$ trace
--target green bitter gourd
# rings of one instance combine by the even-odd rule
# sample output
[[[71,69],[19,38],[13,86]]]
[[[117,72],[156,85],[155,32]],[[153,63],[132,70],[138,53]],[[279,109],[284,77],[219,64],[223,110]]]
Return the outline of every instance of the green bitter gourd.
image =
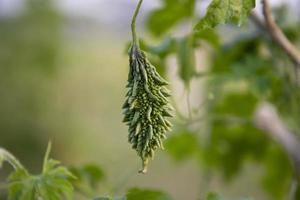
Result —
[[[132,22],[132,26],[133,42],[129,50],[129,61],[130,65],[129,67],[128,82],[127,86],[128,90],[123,108],[124,119],[123,120],[129,127],[128,141],[132,144],[132,148],[136,150],[138,154],[141,158],[143,163],[143,168],[139,171],[142,173],[146,173],[149,159],[153,159],[154,151],[159,148],[164,149],[162,140],[166,138],[166,132],[171,130],[172,124],[165,118],[172,117],[172,112],[173,108],[170,104],[168,98],[171,94],[167,88],[168,82],[161,77],[157,72],[155,67],[148,61],[144,52],[140,50],[135,34],[135,20],[142,1],[140,0]]]

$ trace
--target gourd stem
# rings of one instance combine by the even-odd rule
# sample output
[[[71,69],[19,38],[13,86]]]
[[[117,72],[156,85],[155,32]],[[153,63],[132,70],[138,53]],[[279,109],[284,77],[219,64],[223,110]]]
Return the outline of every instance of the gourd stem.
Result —
[[[144,0],[139,0],[139,1],[134,13],[131,24],[132,34],[133,45],[139,46],[138,40],[136,32],[136,19],[140,9],[141,5],[143,1]]]
[[[146,174],[147,172],[148,165],[149,159],[145,158],[147,159],[142,159],[143,164],[142,162],[142,168],[139,172],[139,173]]]

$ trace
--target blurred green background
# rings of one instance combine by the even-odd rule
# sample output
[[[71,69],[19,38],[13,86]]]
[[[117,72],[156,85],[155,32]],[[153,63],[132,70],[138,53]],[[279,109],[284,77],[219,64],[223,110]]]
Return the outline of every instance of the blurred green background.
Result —
[[[95,7],[91,6],[91,17],[86,16],[88,9],[81,15],[74,15],[79,6],[67,10],[70,0],[66,4],[47,0],[23,0],[15,3],[16,10],[6,15],[4,6],[0,18],[0,145],[9,150],[21,160],[24,165],[36,173],[40,170],[42,159],[49,139],[53,144],[52,156],[69,166],[77,166],[89,163],[94,163],[101,166],[105,173],[105,180],[99,185],[98,194],[122,195],[130,187],[158,188],[169,193],[177,200],[194,200],[204,196],[209,191],[217,191],[229,196],[250,196],[256,199],[281,199],[287,191],[281,184],[273,186],[273,182],[279,182],[288,187],[292,171],[286,157],[279,147],[272,143],[258,130],[250,125],[231,126],[225,121],[217,121],[206,123],[204,119],[196,126],[177,123],[178,119],[174,119],[175,127],[171,137],[166,143],[167,151],[159,151],[150,165],[149,174],[141,175],[137,173],[140,166],[140,160],[127,142],[127,128],[122,122],[121,108],[126,92],[125,87],[127,79],[128,63],[126,47],[130,38],[129,23],[136,1],[95,1]],[[194,107],[201,105],[211,91],[215,92],[217,100],[204,105],[202,111],[209,110],[215,113],[233,113],[243,117],[252,116],[255,105],[261,99],[253,94],[266,92],[265,88],[273,84],[281,84],[276,77],[269,84],[270,60],[256,58],[261,41],[255,33],[243,27],[242,31],[247,37],[241,39],[242,43],[234,44],[237,48],[225,46],[219,50],[211,62],[209,53],[200,51],[197,57],[201,71],[205,71],[209,62],[212,72],[217,74],[230,69],[238,75],[232,79],[241,83],[251,74],[255,74],[252,80],[254,90],[244,90],[242,85],[231,87],[236,92],[225,95],[217,89],[209,89],[213,83],[222,84],[228,79],[208,80],[195,80],[190,84],[194,93],[190,98]],[[182,113],[187,113],[186,103],[181,96],[185,96],[185,84],[190,79],[181,73],[181,79],[177,77],[175,67],[159,67],[171,81],[175,98]],[[145,25],[151,9],[159,7],[159,1],[148,1],[143,8],[139,25],[140,35],[156,44],[161,40],[152,37]],[[208,129],[213,138],[208,146],[198,152],[198,144],[202,143],[201,138]],[[272,166],[278,167],[277,171],[267,170],[271,178],[262,187],[261,178],[266,172],[262,160]],[[262,70],[238,71],[244,66],[254,66],[247,62],[254,58]],[[221,38],[222,43],[230,40],[238,30],[224,27],[223,31],[233,36]],[[154,34],[160,34],[162,27],[153,19],[149,29],[158,30]],[[227,138],[235,148],[227,151],[220,147],[220,143],[226,143]],[[189,28],[182,24],[173,36],[182,36]],[[1,180],[5,180],[5,175],[9,169],[6,165],[0,173]],[[266,75],[265,79],[259,79],[258,89],[255,78],[260,74]],[[176,61],[171,58],[164,65],[176,65]],[[299,37],[299,28],[294,32],[292,28],[291,36]],[[239,51],[247,52],[248,58],[237,55]],[[77,1],[79,5],[87,5],[90,1]],[[288,120],[297,131],[297,123]],[[233,59],[240,59],[240,63],[231,64]],[[97,11],[97,5],[101,11],[97,15],[93,16]],[[5,190],[0,188],[0,194],[5,195]],[[211,172],[216,165],[217,173]],[[299,120],[299,113],[293,119]],[[199,155],[204,160],[199,162]]]

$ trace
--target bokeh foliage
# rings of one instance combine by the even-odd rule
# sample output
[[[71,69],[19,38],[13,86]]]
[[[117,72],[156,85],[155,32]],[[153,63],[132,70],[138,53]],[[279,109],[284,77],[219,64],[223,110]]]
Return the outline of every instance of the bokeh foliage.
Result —
[[[207,96],[213,93],[214,99],[206,104],[206,113],[197,121],[204,128],[195,130],[189,126],[191,119],[187,119],[186,127],[179,124],[173,135],[166,143],[167,151],[175,160],[180,161],[193,157],[200,160],[201,165],[213,172],[223,172],[225,180],[231,181],[244,167],[250,161],[264,168],[264,174],[262,178],[262,187],[275,199],[283,199],[288,195],[290,185],[293,180],[293,170],[286,154],[279,145],[275,143],[260,130],[258,130],[253,122],[253,116],[257,106],[260,102],[267,101],[272,102],[279,111],[281,116],[288,125],[290,129],[299,134],[300,92],[294,72],[294,67],[282,50],[271,41],[264,30],[249,21],[242,27],[231,27],[225,30],[236,35],[232,38],[222,35],[220,29],[210,29],[220,24],[229,23],[241,25],[246,19],[255,2],[250,0],[237,5],[228,1],[212,1],[204,17],[195,16],[199,19],[194,31],[184,37],[185,39],[166,36],[163,41],[171,40],[176,44],[172,51],[165,49],[163,59],[177,55],[178,65],[178,75],[186,85],[193,79],[203,78],[207,85]],[[167,25],[167,29],[162,29],[149,23],[147,27],[152,34],[161,36],[166,35],[183,20],[195,21],[194,9],[180,10],[183,14],[177,15],[176,22]],[[208,48],[203,42],[210,45],[213,50],[207,50],[211,54],[208,71],[201,75],[195,69],[195,58],[193,58],[196,49]],[[299,41],[300,37],[298,24],[291,24],[287,26],[284,9],[277,9],[275,13],[284,31],[295,45]],[[165,6],[160,9],[160,15],[172,17],[172,9]],[[149,21],[160,20],[155,11],[149,15]],[[150,51],[151,54],[158,55],[156,52]],[[190,1],[190,6],[195,2]],[[183,41],[193,41],[187,43]],[[226,28],[222,26],[221,30]],[[164,65],[164,67],[173,67]]]
[[[18,155],[30,155],[26,160],[26,164],[35,165],[33,162],[41,155],[42,143],[46,144],[47,138],[44,142],[43,133],[47,132],[49,128],[42,122],[45,105],[49,103],[47,100],[48,82],[56,71],[60,45],[61,33],[61,18],[59,14],[53,7],[51,1],[28,0],[24,2],[24,8],[19,14],[12,17],[4,17],[0,19],[0,39],[1,43],[0,50],[0,133],[0,145],[13,150]]]

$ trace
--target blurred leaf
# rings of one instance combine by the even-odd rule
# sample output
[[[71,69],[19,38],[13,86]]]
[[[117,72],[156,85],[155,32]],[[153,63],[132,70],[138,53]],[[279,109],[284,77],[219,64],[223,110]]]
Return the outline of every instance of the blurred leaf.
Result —
[[[81,167],[71,167],[70,170],[77,178],[74,182],[76,185],[76,183],[85,184],[89,185],[91,188],[95,188],[99,182],[103,181],[105,176],[103,170],[97,165],[92,164],[88,164]]]
[[[284,152],[277,147],[274,154],[273,152],[270,139],[266,137],[264,133],[254,127],[251,121],[256,102],[268,99],[272,101],[279,109],[281,113],[288,113],[285,118],[295,122],[295,119],[299,119],[299,111],[299,102],[300,98],[296,96],[298,89],[292,84],[288,75],[284,72],[287,66],[281,66],[282,56],[273,54],[272,50],[276,49],[273,44],[268,44],[271,49],[270,56],[264,42],[260,37],[256,37],[239,38],[222,47],[214,59],[212,73],[216,75],[211,81],[212,85],[217,88],[218,97],[211,105],[211,110],[212,119],[210,136],[206,146],[203,151],[204,163],[208,165],[209,169],[214,168],[223,172],[225,177],[229,179],[239,172],[242,168],[245,162],[250,159],[257,161],[267,169],[263,181],[265,190],[271,194],[273,198],[280,199],[288,192],[288,186],[291,180],[291,170],[289,161],[285,157]],[[235,90],[239,88],[239,82],[244,84],[241,88],[240,94]],[[293,127],[293,130],[298,130],[295,128],[288,122],[288,127]],[[225,87],[229,85],[234,88]]]
[[[163,59],[170,54],[175,52],[176,50],[176,41],[175,39],[170,37],[166,37],[161,43],[155,46],[147,44],[145,41],[141,40],[141,48],[148,52],[152,54],[154,54],[158,56]]]
[[[222,196],[218,194],[213,192],[212,192],[208,193],[208,194],[206,199],[209,200],[225,200],[221,197]]]
[[[288,6],[287,4],[283,4],[283,5],[272,8],[272,12],[275,17],[275,20],[278,26],[279,25],[281,27],[285,25],[287,22],[288,13],[289,11]]]
[[[92,199],[94,200],[113,200],[113,198],[107,197],[98,197],[96,198]]]
[[[30,175],[23,170],[19,169],[12,173],[9,178],[9,200],[30,200],[42,198],[44,200],[51,200],[72,199],[73,191],[73,187],[69,180],[69,179],[74,178],[73,174],[64,167],[60,165],[60,162],[52,159],[47,160],[47,154],[46,154],[44,166],[43,173],[39,175]]]
[[[174,159],[177,161],[182,161],[192,156],[200,150],[199,147],[200,143],[199,145],[198,139],[195,133],[191,133],[186,130],[182,130],[180,131],[175,133],[170,137],[168,139],[165,144],[166,148],[166,150],[172,157]]]
[[[142,50],[146,51],[148,54],[148,58],[152,65],[156,67],[156,69],[161,76],[166,76],[166,58],[171,54],[176,52],[176,40],[172,38],[168,37],[166,37],[160,44],[156,45],[150,45],[143,40],[140,40],[140,45]]]
[[[167,69],[166,60],[164,59],[162,59],[156,56],[149,56],[148,58],[150,62],[154,67],[155,65],[155,67],[157,71],[162,77],[166,77],[167,75]]]
[[[150,62],[156,69],[161,76],[166,76],[166,66],[165,61],[166,63],[166,57],[170,55],[171,54],[176,52],[176,41],[175,39],[170,37],[166,37],[160,44],[156,45],[152,45],[148,44],[145,40],[141,39],[139,40],[140,48],[147,53],[147,57]],[[125,52],[128,53],[128,49],[129,49],[131,45],[131,41],[126,44]]]
[[[37,161],[42,155],[43,145],[46,137],[40,137],[40,136],[56,132],[53,128],[57,126],[60,120],[53,118],[53,123],[49,123],[52,119],[48,111],[53,109],[54,104],[48,103],[50,91],[49,82],[58,80],[56,78],[52,79],[60,62],[60,56],[62,33],[62,17],[56,9],[52,0],[25,0],[21,2],[22,9],[14,12],[12,16],[6,17],[1,16],[0,23],[0,106],[0,132],[3,133],[0,137],[0,145],[8,149],[13,149],[14,153],[24,161],[24,164],[32,166],[34,171],[37,169]]]
[[[218,49],[220,46],[220,39],[217,33],[212,29],[206,29],[204,30],[198,31],[194,33],[194,39],[197,41],[201,40],[205,41],[210,44],[210,45],[216,49]]]
[[[193,14],[195,4],[195,0],[162,0],[164,5],[160,8],[151,12],[148,18],[147,23],[148,28],[152,34],[156,36],[160,36],[174,26],[180,21],[185,18],[192,16]]]
[[[133,188],[128,191],[126,196],[127,198],[127,200],[172,200],[172,198],[167,194],[163,192],[156,190],[151,190],[143,189]]]
[[[114,200],[127,200],[126,197],[115,197]]]
[[[298,184],[295,195],[295,199],[300,199],[300,185],[298,180]]]
[[[216,113],[221,114],[225,114],[231,116],[235,116],[248,118],[248,119],[252,117],[255,107],[256,107],[257,99],[253,94],[249,93],[245,92],[247,93],[232,93],[226,94],[226,96],[215,106],[214,111]]]
[[[213,0],[209,6],[206,14],[198,23],[195,28],[198,31],[209,28],[213,28],[219,24],[224,24],[230,22],[240,25],[243,23],[248,16],[250,12],[255,6],[255,0]]]
[[[148,44],[145,40],[141,39],[139,39],[139,44],[141,49],[146,52],[157,56],[163,59],[170,54],[176,52],[176,40],[173,38],[170,37],[166,37],[157,45]],[[130,40],[125,46],[125,53],[128,53],[128,49],[129,49],[132,43]]]
[[[265,175],[263,178],[263,184],[266,190],[271,194],[274,199],[283,199],[286,194],[288,193],[290,186],[290,182],[292,179],[293,174],[292,173],[292,167],[289,159],[285,153],[276,145],[273,145],[269,150],[265,162]]]
[[[252,200],[252,198],[226,198],[216,193],[212,192],[208,193],[206,200]]]
[[[243,167],[245,162],[250,158],[257,161],[263,159],[266,153],[266,149],[268,148],[268,140],[266,140],[265,135],[251,125],[243,124],[231,123],[226,121],[213,122],[212,127],[211,137],[207,146],[203,150],[203,157],[206,164],[212,169],[214,168],[223,172],[225,178],[229,180],[235,176]]]
[[[263,159],[266,153],[268,141],[263,133],[254,126],[251,121],[254,110],[256,106],[257,98],[250,93],[246,92],[242,93],[232,92],[230,93],[226,93],[224,97],[217,100],[211,109],[212,114],[211,125],[211,130],[209,140],[203,149],[203,158],[206,164],[211,168],[213,167],[223,172],[225,178],[230,179],[240,171],[246,159],[250,158],[257,161]]]
[[[246,56],[255,55],[257,55],[261,46],[262,41],[261,38],[257,37],[252,37],[250,38],[238,38],[231,43],[228,44],[223,46],[220,51],[218,51],[215,58],[214,57],[214,62],[212,67],[212,71],[215,73],[231,73],[231,65],[235,63],[238,63],[244,60]],[[253,64],[257,61],[253,60]]]
[[[193,39],[190,35],[178,40],[177,56],[178,60],[179,70],[179,75],[181,79],[182,79],[186,86],[188,86],[191,80],[195,74],[196,72],[195,59],[193,43]]]

